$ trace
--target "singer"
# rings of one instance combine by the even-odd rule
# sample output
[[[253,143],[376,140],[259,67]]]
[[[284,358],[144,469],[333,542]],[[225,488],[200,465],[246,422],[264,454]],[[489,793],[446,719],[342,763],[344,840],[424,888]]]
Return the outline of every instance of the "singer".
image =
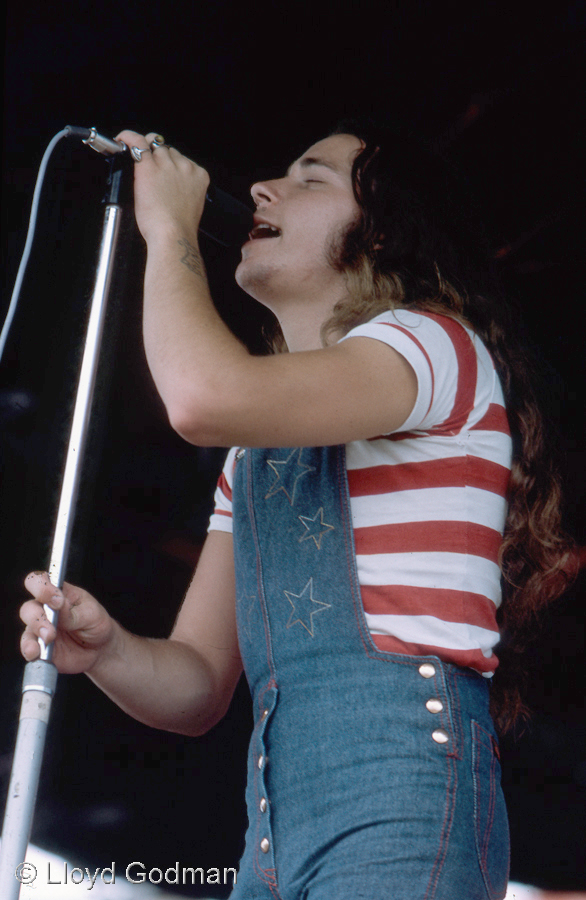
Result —
[[[380,128],[348,122],[295,160],[283,177],[252,185],[256,214],[236,272],[237,283],[275,314],[274,354],[252,357],[215,313],[198,244],[198,225],[209,180],[206,172],[154,134],[120,133],[135,159],[135,211],[148,251],[144,291],[144,336],[148,362],[174,429],[194,445],[230,447],[204,549],[170,639],[154,641],[128,634],[85,590],[68,584],[56,592],[45,573],[29,574],[25,584],[34,598],[23,605],[22,653],[29,661],[39,654],[38,637],[56,642],[54,661],[61,672],[84,672],[124,710],[150,726],[200,736],[224,715],[243,667],[253,696],[255,723],[250,745],[247,793],[249,828],[233,900],[497,900],[507,893],[509,825],[500,785],[497,734],[523,712],[520,671],[511,664],[524,637],[525,622],[563,590],[571,548],[560,529],[559,491],[545,450],[541,420],[504,302],[493,285],[464,205],[456,207],[441,164]],[[60,610],[58,631],[48,624],[41,603]]]

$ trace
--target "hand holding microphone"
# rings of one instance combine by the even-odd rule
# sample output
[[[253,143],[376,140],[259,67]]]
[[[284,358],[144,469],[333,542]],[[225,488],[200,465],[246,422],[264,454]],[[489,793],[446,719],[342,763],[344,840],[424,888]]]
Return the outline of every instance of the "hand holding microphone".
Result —
[[[198,230],[224,247],[239,247],[246,239],[248,233],[253,225],[253,214],[251,209],[243,203],[211,184],[206,172],[167,144],[162,135],[153,133],[144,136],[132,131],[123,131],[114,139],[107,138],[97,132],[95,128],[83,128],[67,126],[65,130],[70,136],[77,136],[99,153],[107,155],[128,151],[135,164],[145,159],[145,154],[174,157],[174,161],[178,164],[181,159],[194,166],[202,184],[207,180],[207,187]],[[193,219],[188,224],[193,228]],[[182,195],[181,199],[183,203],[186,198]],[[164,152],[156,154],[160,149]]]
[[[196,242],[198,226],[202,216],[206,195],[210,182],[208,173],[200,166],[160,140],[155,140],[161,136],[151,132],[145,136],[129,130],[124,130],[117,136],[129,149],[135,164],[134,179],[134,199],[136,222],[147,243],[156,239],[172,235]]]
[[[243,203],[211,184],[208,184],[203,211],[199,225],[199,230],[217,243],[225,247],[239,247],[245,240],[253,225],[253,211]],[[94,150],[107,156],[128,151],[135,163],[144,158],[143,154],[168,146],[160,134],[152,134],[145,137],[134,132],[123,132],[131,142],[131,135],[138,137],[138,142],[129,144],[118,138],[112,139],[99,134],[95,128],[85,128],[66,125],[65,135],[79,137]],[[145,146],[149,137],[151,138],[150,146]]]

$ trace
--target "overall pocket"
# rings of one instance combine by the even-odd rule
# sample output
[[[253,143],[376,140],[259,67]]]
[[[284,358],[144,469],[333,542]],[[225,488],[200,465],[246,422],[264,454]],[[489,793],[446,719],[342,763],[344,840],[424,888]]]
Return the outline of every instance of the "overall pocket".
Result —
[[[506,807],[501,785],[501,773],[497,743],[493,735],[473,720],[471,724],[472,728],[472,756],[474,795],[474,818],[476,849],[489,900],[503,900],[507,887],[510,857],[509,829]]]

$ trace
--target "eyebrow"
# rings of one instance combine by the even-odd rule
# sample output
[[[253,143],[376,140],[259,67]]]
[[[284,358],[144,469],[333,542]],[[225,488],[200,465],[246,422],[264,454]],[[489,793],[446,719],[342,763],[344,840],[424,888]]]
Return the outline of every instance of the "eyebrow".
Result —
[[[297,164],[304,170],[313,166],[322,166],[332,171],[337,174],[341,174],[339,168],[334,165],[323,158],[310,156],[305,156],[298,160],[289,167],[286,174],[289,175],[294,165]]]

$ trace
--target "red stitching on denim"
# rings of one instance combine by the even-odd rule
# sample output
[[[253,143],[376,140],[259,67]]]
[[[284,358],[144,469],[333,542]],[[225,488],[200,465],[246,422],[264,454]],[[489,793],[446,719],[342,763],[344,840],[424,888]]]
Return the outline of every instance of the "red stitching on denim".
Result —
[[[426,892],[423,900],[433,900],[443,865],[447,854],[456,801],[457,784],[458,778],[456,764],[446,755],[448,774],[448,782],[446,788],[446,805],[439,846],[433,866]],[[453,774],[454,786],[451,791],[451,784]]]
[[[496,793],[496,779],[495,775],[496,767],[496,762],[493,751],[492,742],[490,740],[491,759],[491,763],[489,783],[489,810],[487,824],[484,834],[481,858],[483,870],[490,889],[490,894],[494,893],[493,886],[490,877],[487,862],[488,851],[494,820]]]
[[[497,757],[494,752],[494,740],[491,734],[478,723],[473,720],[472,725],[474,733],[473,737],[477,747],[477,751],[475,755],[474,773],[476,786],[475,813],[475,841],[477,835],[480,841],[479,854],[479,861],[486,888],[491,897],[495,895],[495,889],[491,880],[487,863],[487,858],[495,815],[497,791],[496,776]],[[489,789],[488,812],[487,823],[481,836],[479,830],[481,824],[479,820],[482,807],[481,786],[480,772],[481,748],[487,744],[491,757],[490,773],[488,785]]]
[[[454,741],[454,751],[450,751],[448,755],[460,760],[462,759],[464,743],[464,739],[462,726],[461,705],[458,681],[454,673],[451,674],[447,673],[446,678],[446,688],[449,693],[449,687],[450,679],[453,686],[454,697],[451,699],[450,708],[452,715],[452,720],[454,731],[457,735],[458,746],[456,748]]]
[[[258,860],[258,843],[253,858],[255,873],[259,880],[266,885],[277,900],[283,900],[278,888],[276,873],[276,868],[271,868],[263,869]]]
[[[264,587],[262,575],[262,563],[257,531],[256,520],[254,513],[252,482],[252,470],[249,464],[248,470],[247,487],[247,495],[250,521],[256,553],[256,576],[258,588],[258,597],[261,610],[261,614],[265,636],[265,640],[268,666],[273,678],[275,677],[275,673],[272,658],[272,644],[268,627],[264,599]]]
[[[259,711],[263,705],[264,697],[270,690],[274,688],[278,691],[278,684],[273,674],[262,690],[263,691],[259,691],[258,701],[258,705]]]
[[[258,697],[260,708],[267,692],[274,688],[278,690],[278,686],[272,656],[272,644],[268,622],[268,614],[266,608],[263,578],[263,570],[252,498],[252,471],[249,464],[247,483],[247,493],[248,497],[252,532],[256,553],[256,574],[258,589],[258,598],[265,637],[267,660],[270,677]],[[276,876],[276,868],[264,869],[261,865],[259,859],[260,829],[261,824],[258,816],[256,816],[256,846],[253,853],[253,867],[256,875],[269,889],[276,900],[283,900],[278,890]],[[259,786],[260,773],[255,766],[253,786],[257,810],[260,796]],[[263,725],[261,721],[257,734],[260,749],[264,752],[260,735]]]

